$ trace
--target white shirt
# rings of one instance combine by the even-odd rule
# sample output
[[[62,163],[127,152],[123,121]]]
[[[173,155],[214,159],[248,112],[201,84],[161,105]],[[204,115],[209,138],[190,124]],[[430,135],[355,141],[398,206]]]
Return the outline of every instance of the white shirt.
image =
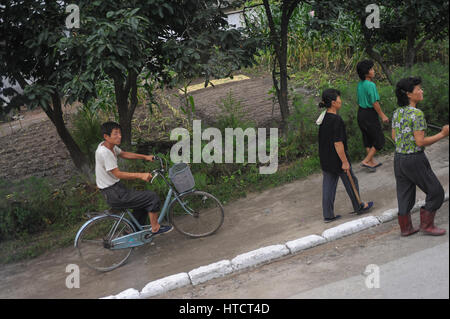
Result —
[[[103,189],[113,185],[121,179],[116,178],[110,171],[118,167],[117,160],[117,156],[122,152],[120,148],[116,146],[113,147],[114,153],[109,149],[103,145],[102,141],[98,146],[98,147],[95,153],[95,159],[96,163],[95,167],[96,181],[98,188]]]

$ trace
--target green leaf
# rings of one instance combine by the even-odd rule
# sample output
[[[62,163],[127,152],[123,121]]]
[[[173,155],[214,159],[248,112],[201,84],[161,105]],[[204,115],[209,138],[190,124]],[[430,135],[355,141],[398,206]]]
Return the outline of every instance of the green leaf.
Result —
[[[194,99],[192,95],[190,95],[189,98],[190,106],[191,104],[191,109],[192,113],[195,112],[195,106]]]

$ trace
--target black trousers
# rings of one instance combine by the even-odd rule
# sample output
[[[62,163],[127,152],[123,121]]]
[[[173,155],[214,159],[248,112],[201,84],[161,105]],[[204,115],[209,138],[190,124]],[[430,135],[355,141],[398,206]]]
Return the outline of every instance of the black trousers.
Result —
[[[405,215],[409,213],[415,204],[416,196],[416,185],[426,194],[425,204],[424,208],[430,212],[434,212],[442,206],[445,194],[442,186],[432,170],[429,162],[424,152],[408,154],[402,154],[396,153],[394,157],[394,169],[396,181],[396,185],[398,205],[398,211],[399,215]]]
[[[146,225],[147,217],[149,212],[158,212],[160,209],[160,200],[158,195],[154,192],[149,190],[141,191],[134,190],[126,188],[121,182],[119,182],[109,187],[101,190],[102,193],[105,197],[107,204],[113,208],[122,209],[128,208],[133,210],[133,214],[141,225]]]
[[[350,181],[346,173],[335,173],[331,172],[323,171],[323,181],[322,196],[323,218],[331,218],[335,217],[334,210],[334,206],[337,184],[340,178],[344,185],[347,193],[352,203],[353,208],[355,212],[359,211],[360,207]],[[350,167],[350,172],[355,185],[359,194],[359,189],[358,180]]]
[[[360,129],[362,133],[364,147],[369,148],[374,147],[378,151],[382,149],[385,143],[385,139],[379,119],[378,113],[372,108],[367,108],[367,109],[359,107],[357,118]]]

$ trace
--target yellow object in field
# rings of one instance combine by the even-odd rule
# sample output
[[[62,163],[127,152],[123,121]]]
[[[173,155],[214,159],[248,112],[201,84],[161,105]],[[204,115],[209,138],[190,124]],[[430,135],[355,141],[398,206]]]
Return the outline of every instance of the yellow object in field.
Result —
[[[232,77],[232,79],[229,77],[221,79],[219,79],[211,80],[209,84],[208,82],[208,87],[212,86],[211,81],[214,86],[227,83],[240,81],[250,79],[250,78],[244,75],[237,75]],[[188,86],[187,89],[187,93],[190,93],[197,90],[204,89],[204,82],[202,82],[202,83],[194,85]],[[183,90],[180,89],[179,92],[180,94],[184,94]]]

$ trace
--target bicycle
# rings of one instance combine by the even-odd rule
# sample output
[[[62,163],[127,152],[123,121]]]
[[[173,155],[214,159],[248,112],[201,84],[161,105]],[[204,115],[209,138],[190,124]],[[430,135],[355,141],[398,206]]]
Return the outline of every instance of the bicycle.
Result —
[[[128,209],[119,209],[119,214],[107,210],[97,216],[90,218],[79,230],[75,238],[74,246],[78,251],[80,257],[90,268],[105,272],[118,268],[126,262],[135,247],[150,243],[154,238],[149,225],[142,226]],[[154,156],[160,163],[160,168],[152,171],[152,184],[156,177],[161,176],[169,189],[158,219],[159,224],[165,218],[168,211],[168,220],[178,232],[193,238],[205,237],[213,234],[222,226],[224,219],[224,210],[220,201],[211,194],[195,189],[195,185],[190,189],[183,192],[179,191],[173,179],[169,182],[165,176],[166,171],[161,158]],[[177,165],[187,165],[183,163],[173,165],[172,169]],[[129,216],[128,220],[125,215]]]

